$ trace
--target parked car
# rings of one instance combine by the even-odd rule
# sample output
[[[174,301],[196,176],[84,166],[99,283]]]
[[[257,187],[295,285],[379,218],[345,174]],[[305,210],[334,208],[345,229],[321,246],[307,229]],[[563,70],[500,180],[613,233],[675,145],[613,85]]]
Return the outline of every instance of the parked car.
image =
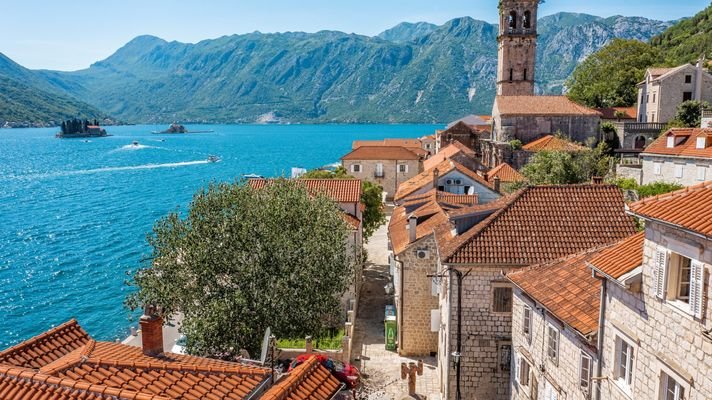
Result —
[[[358,387],[360,384],[360,372],[356,367],[348,363],[344,363],[340,361],[332,359],[324,355],[318,354],[302,354],[292,361],[288,370],[291,371],[299,365],[303,363],[312,357],[317,357],[320,363],[336,377],[341,382],[345,384],[347,388],[352,389]]]

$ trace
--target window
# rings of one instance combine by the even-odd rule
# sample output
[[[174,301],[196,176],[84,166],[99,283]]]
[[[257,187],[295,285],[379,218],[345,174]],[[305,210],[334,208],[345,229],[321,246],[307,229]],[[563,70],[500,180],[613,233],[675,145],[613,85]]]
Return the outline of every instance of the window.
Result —
[[[588,394],[590,393],[591,380],[592,362],[592,358],[587,354],[582,352],[580,362],[580,386],[581,390]]]
[[[650,95],[648,94],[646,94],[646,102],[649,103],[650,101]]]
[[[361,165],[357,164],[353,164],[351,167],[351,172],[355,172],[356,173],[361,172]]]
[[[547,380],[549,379],[545,380],[544,391],[544,400],[559,400],[559,392],[549,380]]]
[[[651,113],[651,121],[649,122],[655,122],[655,113]]]
[[[662,163],[658,162],[654,162],[654,174],[657,175],[661,175],[662,173],[661,171],[662,167]]]
[[[515,11],[511,11],[509,16],[508,23],[510,30],[510,31],[516,29],[517,27],[517,14]]]
[[[656,93],[653,93],[653,98],[652,102],[655,103],[656,101]]]
[[[530,375],[531,367],[528,361],[523,357],[520,354],[516,361],[517,362],[516,367],[516,371],[515,378],[520,387],[524,387],[529,386],[530,382]]]
[[[528,342],[531,342],[532,336],[532,310],[529,306],[524,306],[523,313],[522,330]]]
[[[528,10],[524,12],[524,13],[522,22],[525,29],[530,29],[531,27],[531,12]]]
[[[704,265],[698,261],[676,253],[671,253],[660,246],[656,251],[654,261],[655,265],[654,276],[654,288],[659,299],[670,302],[670,304],[699,319],[704,315]]]
[[[498,346],[498,355],[500,371],[510,371],[511,367],[512,359],[511,361],[512,353],[512,347],[511,343],[499,343]]]
[[[679,178],[678,179],[683,177],[684,167],[684,165],[682,164],[675,164],[674,173],[675,178]]]
[[[510,313],[512,309],[512,288],[505,286],[500,286],[498,287],[494,287],[493,292],[493,312],[506,313]]]
[[[547,328],[547,356],[556,364],[558,364],[559,344],[559,330],[552,325],[550,323]]]
[[[674,148],[675,144],[675,137],[671,135],[666,138],[666,147],[669,148]]]
[[[683,102],[692,100],[692,92],[683,92]]]
[[[633,371],[634,349],[632,345],[617,335],[615,347],[616,351],[615,364],[615,375],[617,382],[625,388],[630,389],[632,386]]]
[[[399,164],[398,168],[400,173],[407,173],[408,171],[408,165],[406,164]]]
[[[663,372],[661,375],[661,393],[660,400],[680,400],[684,399],[684,388],[673,378],[667,374]]]
[[[523,74],[523,80],[525,80],[525,82],[528,78],[528,71],[525,67]]]
[[[696,179],[699,181],[705,181],[706,179],[706,175],[707,167],[705,166],[697,166],[697,174]]]
[[[382,163],[378,163],[376,164],[375,177],[383,177],[384,175],[383,165]]]
[[[685,83],[690,84],[688,83],[692,83],[692,75],[686,75],[685,78]]]
[[[510,68],[509,75],[509,81],[513,81],[513,69]]]

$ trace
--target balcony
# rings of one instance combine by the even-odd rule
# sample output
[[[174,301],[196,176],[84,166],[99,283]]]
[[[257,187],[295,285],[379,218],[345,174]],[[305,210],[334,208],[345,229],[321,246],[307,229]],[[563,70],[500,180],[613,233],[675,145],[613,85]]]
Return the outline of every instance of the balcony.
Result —
[[[629,123],[624,123],[624,130],[626,134],[657,134],[664,130],[668,125],[664,123],[656,123],[634,122]]]

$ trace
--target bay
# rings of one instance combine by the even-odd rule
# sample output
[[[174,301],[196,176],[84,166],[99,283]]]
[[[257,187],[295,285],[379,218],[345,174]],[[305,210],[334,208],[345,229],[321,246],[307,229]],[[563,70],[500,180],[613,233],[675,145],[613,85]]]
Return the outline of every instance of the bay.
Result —
[[[165,127],[136,125],[106,128],[111,137],[84,139],[55,139],[56,129],[0,129],[0,316],[0,350],[76,317],[92,336],[99,340],[112,340],[125,337],[136,320],[123,303],[128,290],[125,281],[149,252],[145,237],[157,219],[174,210],[184,211],[194,193],[212,181],[231,181],[252,173],[270,177],[288,176],[292,167],[315,168],[334,163],[350,150],[352,140],[372,140],[390,137],[418,137],[432,133],[443,126],[432,125],[192,125],[189,129],[215,132],[180,135],[156,135],[149,133]],[[219,155],[221,162],[207,163],[208,155]]]

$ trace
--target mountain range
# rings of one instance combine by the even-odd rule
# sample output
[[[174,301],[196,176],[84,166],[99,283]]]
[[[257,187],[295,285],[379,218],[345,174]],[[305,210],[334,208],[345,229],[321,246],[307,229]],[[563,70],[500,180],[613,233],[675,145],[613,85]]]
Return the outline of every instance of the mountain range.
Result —
[[[154,123],[185,122],[236,123],[266,121],[297,123],[366,122],[446,122],[470,113],[489,114],[494,96],[497,59],[497,25],[466,17],[454,19],[440,26],[426,23],[404,23],[373,37],[330,31],[315,32],[260,33],[226,36],[193,44],[167,41],[153,36],[139,36],[108,57],[83,70],[72,72],[29,70],[0,55],[0,110],[5,106],[7,90],[20,84],[31,105],[44,104],[38,100],[50,96],[73,107],[62,109],[66,116],[100,117],[108,115],[130,122]],[[579,62],[614,38],[649,39],[670,27],[673,23],[634,17],[602,18],[585,14],[559,13],[540,19],[536,77],[538,93],[561,93],[564,82]],[[0,124],[18,119],[45,121],[56,114],[42,108],[33,116],[33,106],[22,108],[22,102],[14,101],[15,115],[0,114]]]

